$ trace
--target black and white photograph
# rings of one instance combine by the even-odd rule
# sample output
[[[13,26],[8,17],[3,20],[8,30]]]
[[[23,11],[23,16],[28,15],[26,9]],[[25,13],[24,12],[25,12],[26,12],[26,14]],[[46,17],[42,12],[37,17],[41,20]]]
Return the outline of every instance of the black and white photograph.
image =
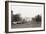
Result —
[[[16,2],[12,1],[14,2],[9,2],[8,5],[8,31],[10,32],[23,31],[31,31],[40,30],[44,30],[44,3],[37,3],[33,2],[35,3],[31,2]]]

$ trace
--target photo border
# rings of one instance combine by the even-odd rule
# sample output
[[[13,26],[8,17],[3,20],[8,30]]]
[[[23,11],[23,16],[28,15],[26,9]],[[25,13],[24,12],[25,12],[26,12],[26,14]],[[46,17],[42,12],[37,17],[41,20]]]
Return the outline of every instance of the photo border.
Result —
[[[15,33],[26,32],[34,32],[41,31],[45,31],[45,3],[35,2],[28,2],[22,1],[24,2],[20,1],[5,1],[5,32],[8,33]],[[30,31],[32,30],[28,31],[20,31],[14,32],[16,31],[12,32],[7,31],[9,30],[8,27],[8,20],[9,10],[8,12],[9,8],[8,10],[9,4],[9,2],[18,3],[26,3],[30,4],[28,3],[33,4],[43,4],[44,6],[44,29],[42,30],[34,30]]]

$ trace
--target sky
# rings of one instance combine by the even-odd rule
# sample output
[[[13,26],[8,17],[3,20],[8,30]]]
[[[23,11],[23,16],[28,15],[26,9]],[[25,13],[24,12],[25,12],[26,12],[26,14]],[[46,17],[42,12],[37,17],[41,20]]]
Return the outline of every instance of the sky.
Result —
[[[17,14],[21,14],[21,17],[24,17],[22,18],[26,17],[30,17],[30,18],[34,17],[39,14],[40,16],[42,13],[42,5],[32,4],[22,4],[18,3],[20,4],[12,4],[11,8],[12,6],[12,10],[14,15]]]

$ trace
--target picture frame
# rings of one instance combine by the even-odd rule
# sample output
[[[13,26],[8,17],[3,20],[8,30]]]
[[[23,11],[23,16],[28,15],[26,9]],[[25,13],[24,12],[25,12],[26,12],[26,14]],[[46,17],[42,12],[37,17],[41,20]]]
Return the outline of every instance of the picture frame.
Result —
[[[19,33],[19,32],[37,32],[37,31],[45,31],[45,3],[40,3],[40,2],[24,2],[24,1],[5,1],[5,31],[6,33]],[[11,17],[11,9],[16,10],[16,12],[13,13],[16,13],[17,12],[17,10],[19,10],[22,7],[22,9],[23,9],[23,7],[22,6],[25,6],[24,8],[25,8],[25,11],[26,11],[26,8],[27,8],[27,13],[28,13],[27,15],[30,14],[28,13],[28,9],[29,11],[33,11],[34,10],[34,11],[37,11],[37,8],[39,11],[42,11],[37,14],[42,13],[42,20],[41,23],[43,24],[41,26],[42,28],[37,27],[37,28],[28,28],[25,26],[24,28],[23,27],[22,28],[20,27],[21,25],[20,26],[18,25],[17,27],[15,23],[16,28],[13,27],[13,29],[11,28],[12,26],[11,26],[12,21],[11,20],[12,20],[12,17]],[[41,7],[35,8],[35,10],[34,10],[34,7],[32,8],[30,7],[28,8],[26,6],[35,6],[36,7],[36,6],[40,6]],[[22,5],[21,7],[18,6]],[[23,16],[26,15],[22,12],[24,14]],[[14,8],[14,5],[15,5],[15,8]],[[32,10],[29,10],[29,9],[32,9]],[[21,10],[21,11],[24,11],[24,10]],[[18,7],[16,8],[16,7]],[[33,19],[34,20],[34,18]],[[13,6],[12,5],[13,5]],[[25,8],[26,7],[26,8]],[[19,9],[18,9],[19,8]],[[39,8],[39,9],[38,9]],[[20,12],[21,13],[21,12]],[[34,12],[35,13],[35,12]],[[32,15],[32,14],[31,14]],[[14,21],[14,20],[13,20]],[[39,25],[39,24],[38,24]],[[36,25],[37,26],[37,25]],[[19,27],[18,27],[19,26]],[[29,26],[28,27],[29,27]],[[20,27],[20,28],[19,27]],[[25,27],[26,27],[26,28]]]

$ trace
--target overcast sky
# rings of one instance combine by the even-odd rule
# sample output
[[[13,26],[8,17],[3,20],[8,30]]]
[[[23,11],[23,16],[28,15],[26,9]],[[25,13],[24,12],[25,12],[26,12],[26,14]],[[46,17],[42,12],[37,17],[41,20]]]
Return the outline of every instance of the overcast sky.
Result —
[[[39,4],[39,7],[37,4],[33,5],[28,4],[30,5],[22,4],[17,5],[19,4],[15,5],[17,4],[12,4],[12,8],[13,14],[17,14],[20,13],[21,15],[21,17],[34,17],[39,14],[41,15],[42,13],[42,8]]]

